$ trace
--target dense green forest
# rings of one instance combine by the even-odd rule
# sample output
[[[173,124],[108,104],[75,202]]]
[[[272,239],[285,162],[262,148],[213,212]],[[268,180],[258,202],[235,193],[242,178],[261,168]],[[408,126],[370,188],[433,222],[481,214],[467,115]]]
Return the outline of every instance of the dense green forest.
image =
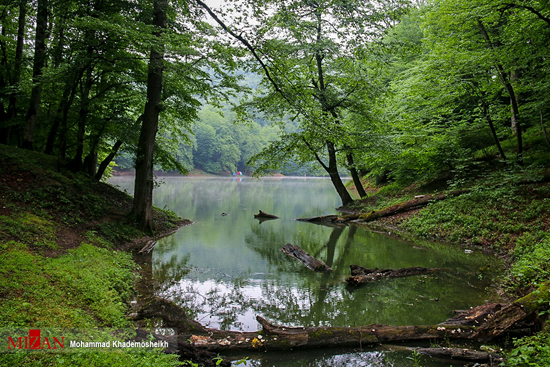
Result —
[[[114,157],[123,169],[134,165],[148,97],[152,73],[151,52],[163,59],[158,103],[153,112],[160,114],[154,134],[155,168],[183,172],[196,168],[212,173],[243,171],[249,173],[313,173],[331,176],[344,204],[352,201],[338,178],[343,169],[356,179],[367,174],[381,182],[428,180],[446,175],[455,179],[472,174],[482,161],[518,165],[547,164],[548,74],[549,5],[543,1],[478,2],[450,1],[380,1],[379,5],[357,2],[225,2],[223,9],[211,10],[203,2],[94,1],[83,7],[80,2],[30,1],[12,1],[2,6],[0,102],[1,142],[57,155],[60,163],[100,178]],[[166,15],[164,24],[154,24],[156,3]]]
[[[185,173],[195,168],[218,175],[239,171],[258,175],[274,173],[328,175],[344,206],[358,205],[340,176],[351,175],[358,197],[368,198],[365,182],[387,193],[402,188],[432,184],[439,189],[467,189],[488,201],[498,203],[535,192],[521,189],[523,184],[547,180],[550,163],[550,143],[547,128],[550,117],[550,2],[546,0],[293,0],[275,1],[229,0],[220,5],[199,0],[13,0],[0,3],[0,143],[54,156],[58,168],[82,173],[101,181],[115,161],[122,168],[136,167],[132,215],[144,231],[154,233],[152,201],[155,169]],[[548,241],[541,233],[548,231],[548,223],[540,220],[536,240],[546,257]],[[483,187],[513,182],[513,194],[501,188],[488,196]],[[499,248],[500,252],[512,251],[519,234]],[[531,344],[549,344],[547,333]],[[549,276],[544,272],[540,279],[525,281],[532,285]],[[431,208],[434,218],[442,214]],[[516,365],[526,365],[517,357]]]

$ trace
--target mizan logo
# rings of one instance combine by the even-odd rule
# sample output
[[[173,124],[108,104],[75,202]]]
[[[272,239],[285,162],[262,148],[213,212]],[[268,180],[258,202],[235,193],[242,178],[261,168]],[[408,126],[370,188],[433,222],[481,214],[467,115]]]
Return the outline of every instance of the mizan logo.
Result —
[[[32,350],[55,349],[64,349],[64,337],[60,337],[61,341],[58,337],[49,338],[47,337],[41,338],[41,329],[34,329],[29,331],[29,336],[20,337],[14,340],[12,337],[8,337],[8,349],[28,349]]]

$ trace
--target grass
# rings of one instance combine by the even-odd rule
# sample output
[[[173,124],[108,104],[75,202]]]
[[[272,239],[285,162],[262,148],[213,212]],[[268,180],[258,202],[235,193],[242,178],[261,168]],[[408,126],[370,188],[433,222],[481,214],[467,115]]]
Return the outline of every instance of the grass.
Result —
[[[410,214],[379,220],[382,225],[387,224],[395,225],[413,236],[453,243],[468,248],[477,248],[495,253],[506,259],[508,264],[507,273],[502,275],[500,287],[510,296],[519,297],[533,290],[540,284],[550,279],[550,185],[547,178],[548,172],[536,166],[524,168],[513,166],[497,171],[490,171],[460,183],[455,189],[467,187],[469,191],[461,195],[432,203],[422,209]],[[550,362],[550,324],[546,321],[544,330],[533,336],[515,339],[512,348],[508,353],[507,366],[547,366]],[[389,188],[381,190],[360,202],[358,208],[364,212],[381,209],[403,201],[410,200],[413,195],[426,193],[421,188],[412,186],[404,187],[393,184]],[[546,155],[541,155],[539,159],[545,159]]]
[[[0,260],[0,322],[3,328],[39,329],[93,330],[96,340],[112,339],[112,331],[124,328],[135,329],[127,316],[130,301],[135,293],[135,284],[139,276],[138,267],[128,252],[117,251],[124,244],[144,236],[128,216],[132,203],[132,198],[108,185],[79,174],[75,174],[57,167],[57,158],[0,145]],[[0,365],[43,366],[127,366],[131,365],[150,366],[181,366],[177,355],[165,355],[161,350],[145,349],[128,351],[119,349],[106,352],[86,350],[68,353],[30,353],[24,350],[17,353],[0,353]],[[180,225],[183,221],[172,213],[155,208],[155,220],[161,232]]]

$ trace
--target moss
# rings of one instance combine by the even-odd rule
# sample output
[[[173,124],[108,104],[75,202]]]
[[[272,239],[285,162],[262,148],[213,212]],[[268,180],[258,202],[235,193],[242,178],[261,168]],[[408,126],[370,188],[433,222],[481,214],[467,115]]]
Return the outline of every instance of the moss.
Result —
[[[550,281],[547,281],[539,286],[536,290],[521,298],[515,301],[516,304],[520,304],[530,312],[537,310],[549,309],[550,303]]]

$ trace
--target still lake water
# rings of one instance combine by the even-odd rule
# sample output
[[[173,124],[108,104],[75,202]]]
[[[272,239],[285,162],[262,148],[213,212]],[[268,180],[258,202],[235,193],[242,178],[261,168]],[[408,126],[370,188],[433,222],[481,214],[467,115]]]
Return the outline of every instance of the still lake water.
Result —
[[[376,323],[396,325],[415,325],[440,323],[449,317],[452,310],[464,309],[484,303],[490,276],[480,271],[497,259],[477,253],[466,254],[462,248],[435,244],[417,244],[403,241],[356,226],[325,226],[295,221],[295,219],[336,213],[340,201],[329,179],[301,178],[272,178],[254,179],[175,177],[164,177],[164,183],[154,191],[154,205],[171,209],[181,217],[191,219],[194,223],[159,241],[153,252],[153,274],[157,288],[155,292],[192,310],[196,319],[205,326],[230,330],[254,331],[260,328],[254,317],[259,314],[273,323],[297,326],[352,326]],[[413,366],[409,353],[378,348],[363,351],[323,350],[278,354],[274,353],[251,356],[255,366]],[[419,266],[445,269],[433,275],[383,280],[358,289],[348,288],[344,281],[352,264],[373,268],[398,268]],[[328,273],[314,273],[278,250],[287,243],[296,244],[313,256],[322,260],[335,271]],[[133,177],[117,177],[108,181],[133,194]],[[260,210],[277,215],[280,219],[260,222],[252,216]],[[450,364],[424,358],[422,366],[446,366]]]

